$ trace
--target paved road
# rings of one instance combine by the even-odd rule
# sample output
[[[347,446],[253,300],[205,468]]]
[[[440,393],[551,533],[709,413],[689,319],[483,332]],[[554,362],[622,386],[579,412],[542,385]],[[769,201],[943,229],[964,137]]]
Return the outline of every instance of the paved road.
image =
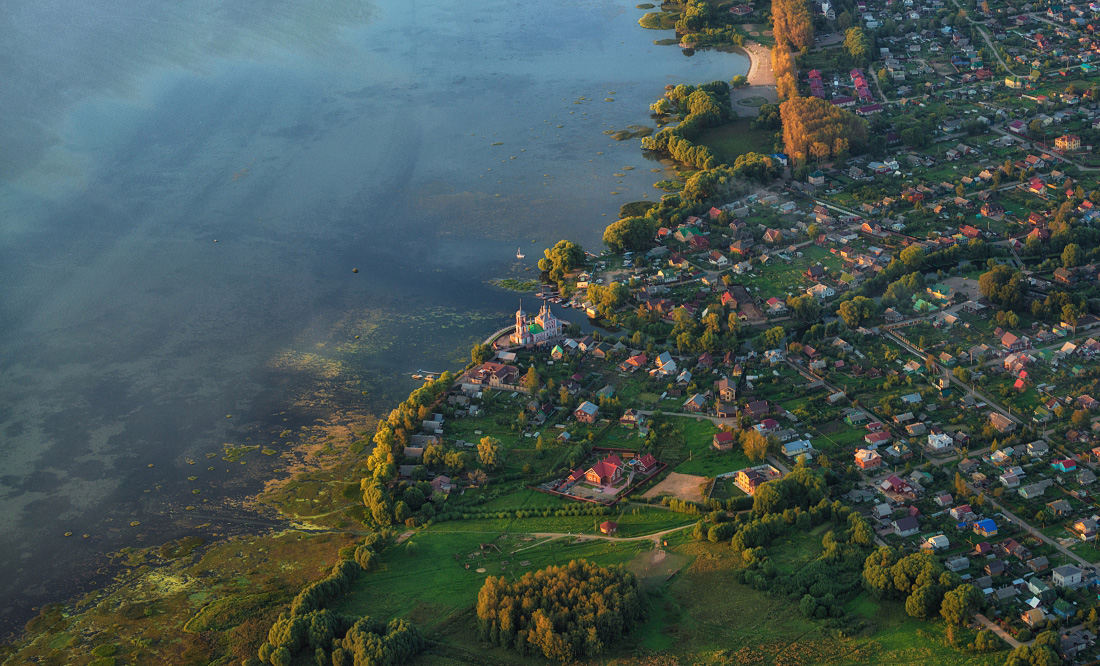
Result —
[[[516,326],[513,324],[497,331],[488,336],[481,344],[490,345],[503,335],[512,333]]]
[[[1005,61],[1001,57],[998,47],[993,43],[981,22],[972,20],[968,12],[966,16],[968,22],[974,24],[988,46],[990,51],[992,52],[1002,67],[1011,74],[1015,74]],[[958,0],[952,0],[958,9],[963,9],[959,3]]]
[[[935,362],[935,367],[950,381],[965,392],[969,392],[976,398],[986,403],[986,405],[995,410],[1016,424],[1023,424],[1022,420],[1018,418],[989,398],[958,379],[945,367]],[[908,351],[922,359],[926,359],[928,355],[888,330],[883,330],[882,334]]]
[[[1042,149],[1042,151],[1049,154],[1054,158],[1073,165],[1083,171],[1095,171],[1100,170],[1100,167],[1092,167],[1084,165],[1075,160],[1068,157],[1064,154],[1046,149]],[[1022,137],[1015,135],[1000,127],[992,127],[991,130],[1002,135],[1011,137],[1019,141],[1025,142],[1034,146],[1034,142]]]
[[[1092,570],[1093,564],[1064,547],[1056,541],[1050,538],[1005,508],[990,496],[986,496],[985,501],[1002,514],[1009,521],[1017,524],[1023,528],[1031,535],[1056,549],[1069,558],[1075,561],[1085,569]],[[976,495],[983,493],[982,489],[976,488],[967,482],[968,489]]]
[[[767,457],[768,462],[775,467],[781,472],[785,475],[790,473],[790,469],[773,454],[769,454]]]
[[[984,626],[992,631],[1013,648],[1021,647],[1021,643],[997,625],[991,621],[985,616],[981,614],[975,614],[975,619]]]

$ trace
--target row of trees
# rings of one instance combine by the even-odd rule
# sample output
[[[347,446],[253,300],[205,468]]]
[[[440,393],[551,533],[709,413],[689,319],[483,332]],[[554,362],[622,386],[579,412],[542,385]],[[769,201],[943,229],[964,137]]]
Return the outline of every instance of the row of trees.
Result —
[[[867,143],[867,124],[865,120],[822,99],[815,97],[791,97],[780,104],[780,111],[784,147],[788,155],[797,162],[804,162],[810,158],[821,160],[832,156],[842,160],[852,152],[861,152]]]
[[[775,44],[771,53],[772,69],[776,78],[777,92],[781,100],[791,99],[798,96],[798,71],[793,50],[807,49],[814,44],[812,13],[806,0],[773,0],[771,8]]]
[[[378,532],[368,535],[349,555],[354,559],[343,559],[333,567],[328,576],[305,587],[294,598],[288,611],[280,614],[268,631],[267,640],[260,646],[257,655],[261,663],[277,666],[289,666],[300,651],[311,649],[317,666],[394,666],[405,663],[424,648],[424,641],[417,627],[402,620],[394,620],[387,625],[367,617],[360,618],[330,611],[327,607],[347,593],[361,571],[370,568],[378,552],[388,542],[389,532]]]
[[[454,376],[448,371],[414,390],[407,399],[389,414],[386,420],[380,423],[373,438],[375,446],[366,462],[371,478],[381,485],[387,485],[397,477],[396,459],[403,454],[404,447],[408,444],[410,434],[418,431],[421,423],[431,417],[432,408],[446,392],[454,381]],[[476,347],[473,352],[475,359],[481,351]]]
[[[631,630],[644,617],[644,607],[635,576],[619,567],[601,567],[584,560],[574,560],[563,566],[553,566],[525,575],[514,583],[490,575],[479,592],[476,611],[482,640],[516,650],[522,655],[541,654],[550,659],[564,662],[599,655],[607,645]]]
[[[777,39],[776,43],[771,52],[771,61],[773,74],[776,78],[777,94],[781,101],[799,96],[798,85],[798,70],[795,57],[787,43]]]
[[[814,43],[813,19],[811,10],[806,0],[773,0],[771,7],[774,34],[777,44],[783,43],[800,50],[812,47]]]

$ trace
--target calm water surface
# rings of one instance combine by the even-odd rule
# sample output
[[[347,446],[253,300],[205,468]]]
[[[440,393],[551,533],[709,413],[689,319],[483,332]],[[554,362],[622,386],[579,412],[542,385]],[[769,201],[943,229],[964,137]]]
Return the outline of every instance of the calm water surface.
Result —
[[[340,357],[341,369],[360,379],[366,405],[384,411],[411,390],[413,369],[455,367],[474,341],[507,322],[517,297],[489,286],[492,277],[527,277],[542,248],[566,236],[598,251],[600,234],[623,202],[659,194],[650,185],[659,178],[633,141],[613,142],[603,131],[649,122],[647,108],[668,83],[726,80],[748,69],[742,56],[653,46],[652,39],[671,36],[638,28],[641,11],[621,2],[552,0],[544,3],[399,0],[229,3],[214,1],[9,0],[0,4],[0,156],[0,530],[7,536],[0,560],[0,627],[6,632],[26,620],[33,605],[62,598],[95,581],[105,553],[191,533],[201,521],[182,511],[198,486],[209,503],[254,490],[221,460],[208,472],[206,456],[278,419],[294,387],[285,382],[288,358]],[[517,245],[527,252],[526,263],[514,259]]]

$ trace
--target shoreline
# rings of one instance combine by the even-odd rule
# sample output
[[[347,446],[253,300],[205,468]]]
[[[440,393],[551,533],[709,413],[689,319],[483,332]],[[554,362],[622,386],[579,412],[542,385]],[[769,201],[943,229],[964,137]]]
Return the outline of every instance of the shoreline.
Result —
[[[776,78],[772,69],[770,49],[757,42],[750,42],[737,47],[749,60],[749,70],[746,76],[749,85],[739,88],[731,88],[730,92],[732,108],[739,117],[756,117],[759,113],[759,105],[740,103],[751,98],[764,98],[769,103],[779,103],[776,85]]]
[[[749,86],[775,86],[776,81],[770,62],[770,50],[755,41],[738,47],[749,57],[750,64],[749,71],[746,76]]]

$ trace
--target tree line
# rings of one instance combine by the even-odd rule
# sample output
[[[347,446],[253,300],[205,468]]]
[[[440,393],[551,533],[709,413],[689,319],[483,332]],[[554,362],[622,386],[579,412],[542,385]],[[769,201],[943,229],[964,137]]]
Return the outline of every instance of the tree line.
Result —
[[[791,99],[798,96],[798,69],[792,50],[806,50],[814,44],[814,36],[811,10],[806,0],[773,0],[771,8],[775,44],[771,52],[772,69],[776,78],[777,92],[781,100]]]
[[[334,612],[326,608],[347,594],[361,571],[370,569],[380,549],[384,548],[390,536],[387,531],[369,534],[350,554],[353,559],[343,559],[335,565],[327,576],[304,587],[293,599],[288,611],[280,614],[268,631],[266,640],[260,647],[257,654],[259,661],[247,660],[253,663],[289,666],[298,654],[307,649],[311,650],[316,664],[320,666],[393,666],[406,663],[424,648],[425,643],[419,629],[407,621],[395,619],[386,624],[369,617],[358,617]]]

